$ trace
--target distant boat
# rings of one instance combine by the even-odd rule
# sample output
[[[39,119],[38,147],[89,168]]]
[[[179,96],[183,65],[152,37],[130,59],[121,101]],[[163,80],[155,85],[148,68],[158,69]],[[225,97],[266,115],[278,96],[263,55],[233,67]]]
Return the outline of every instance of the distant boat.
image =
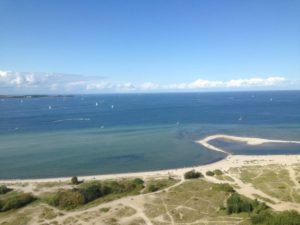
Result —
[[[244,119],[240,116],[238,120],[241,121]]]
[[[271,99],[270,97],[270,101],[273,101],[272,97]]]
[[[96,107],[99,105],[97,101],[95,104]]]
[[[52,108],[52,106],[49,105],[48,108],[50,111]]]
[[[111,109],[115,108],[114,107],[114,105],[111,105]]]

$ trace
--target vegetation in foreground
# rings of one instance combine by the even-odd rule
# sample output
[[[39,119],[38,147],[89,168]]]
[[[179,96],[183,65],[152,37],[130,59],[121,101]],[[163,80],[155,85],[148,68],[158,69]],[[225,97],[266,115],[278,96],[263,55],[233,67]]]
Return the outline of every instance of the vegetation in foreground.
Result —
[[[8,211],[8,210],[21,208],[22,207],[34,201],[35,199],[31,194],[27,193],[10,192],[0,197],[0,212]]]
[[[12,186],[14,190],[1,186],[0,203],[0,224],[21,225],[27,225],[32,224],[32,218],[40,224],[61,224],[68,225],[91,224],[145,224],[145,220],[140,216],[142,212],[154,225],[169,224],[201,224],[201,223],[218,225],[222,224],[231,225],[237,224],[242,225],[300,225],[300,215],[295,211],[275,212],[266,204],[278,204],[263,196],[256,196],[260,201],[250,199],[238,194],[233,187],[236,187],[234,180],[224,179],[231,171],[220,174],[213,170],[205,176],[213,175],[218,181],[221,176],[222,184],[212,183],[204,179],[195,179],[203,176],[196,171],[189,171],[185,177],[190,180],[170,189],[165,189],[175,184],[178,180],[168,179],[152,179],[144,181],[140,179],[126,179],[114,181],[95,181],[82,183],[73,177],[73,182],[38,184],[34,187],[30,187],[37,198],[27,198],[28,194],[20,192],[29,190],[26,186]],[[264,180],[266,188],[273,184],[273,190],[285,180],[287,187],[281,192],[286,196],[286,190],[296,191],[295,182],[288,181],[289,177],[285,177],[278,183],[279,177],[274,175],[279,169],[281,176],[283,168],[273,165],[262,168],[248,166],[246,172],[242,166],[241,180],[249,179],[246,182],[253,183],[255,187],[259,185],[258,180]],[[152,194],[127,198],[115,204],[101,205],[102,203],[127,196],[150,192],[157,192]],[[42,186],[51,187],[47,195],[42,191],[48,190]],[[43,204],[39,200],[45,201],[56,208]],[[76,209],[70,213],[64,210]],[[28,204],[36,199],[35,204]],[[37,190],[37,185],[43,185]],[[142,209],[141,213],[136,209]],[[274,172],[270,171],[271,167]]]
[[[245,212],[248,213],[252,224],[255,225],[300,225],[300,214],[295,211],[291,211],[275,212],[270,209],[265,203],[260,202],[256,200],[252,200],[244,197],[234,192],[227,200],[227,205],[226,210],[228,215],[236,213],[236,214]]]
[[[13,190],[14,189],[8,188],[8,187],[4,185],[0,185],[0,195],[3,194],[5,194]]]
[[[59,208],[68,210],[80,207],[99,198],[104,197],[110,195],[111,197],[115,194],[115,197],[122,197],[127,195],[131,195],[138,194],[144,187],[144,181],[138,178],[137,179],[114,181],[106,181],[102,182],[98,181],[95,181],[84,183],[78,187],[74,188],[70,190],[66,190],[62,189],[55,193],[51,193],[44,197],[44,201],[51,205]]]

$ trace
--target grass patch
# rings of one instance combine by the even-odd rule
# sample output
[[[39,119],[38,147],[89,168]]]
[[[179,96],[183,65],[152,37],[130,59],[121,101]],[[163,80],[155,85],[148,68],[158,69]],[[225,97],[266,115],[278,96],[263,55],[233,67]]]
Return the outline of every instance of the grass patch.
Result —
[[[98,209],[102,212],[108,212],[110,209],[110,207],[105,207]]]
[[[281,166],[277,165],[269,165],[264,167],[260,166],[248,166],[240,168],[240,178],[243,182],[247,183],[251,183],[256,188],[271,196],[280,199],[278,200],[300,203],[300,195],[294,187],[294,183],[290,179],[289,174],[287,170]]]
[[[39,182],[38,184],[37,182],[35,188],[39,189],[46,188],[51,188],[64,186],[69,184],[66,182]]]
[[[175,223],[193,223],[199,220],[207,221],[207,224],[231,224],[239,222],[243,225],[242,221],[246,220],[247,215],[239,215],[227,216],[224,210],[220,210],[221,206],[223,207],[224,201],[230,196],[231,192],[228,192],[224,185],[211,183],[201,179],[196,179],[187,181],[180,185],[173,188],[167,192],[161,192],[155,195],[155,197],[147,197],[145,207],[145,214],[152,220],[154,224],[172,224],[169,215],[171,215]],[[247,221],[243,224],[249,224]],[[164,223],[161,222],[163,217]]]
[[[179,181],[172,178],[167,178],[169,179],[152,179],[146,182],[146,186],[144,191],[142,192],[144,193],[155,192],[164,189],[177,183]]]

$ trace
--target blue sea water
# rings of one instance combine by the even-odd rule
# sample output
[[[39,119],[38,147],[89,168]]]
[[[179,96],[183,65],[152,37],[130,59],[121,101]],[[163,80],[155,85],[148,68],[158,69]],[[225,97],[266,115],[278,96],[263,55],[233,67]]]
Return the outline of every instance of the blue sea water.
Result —
[[[69,97],[55,97],[16,99],[1,99],[0,104],[0,179],[54,177],[78,175],[87,175],[151,170],[183,167],[209,163],[223,158],[224,154],[217,152],[209,151],[203,147],[194,143],[195,140],[217,133],[266,138],[292,140],[300,140],[300,91],[270,91],[266,92],[235,92],[211,93],[134,94],[81,95]],[[233,153],[253,154],[300,153],[300,146],[274,146],[253,150],[241,145],[231,145],[220,141],[215,143],[231,149]]]

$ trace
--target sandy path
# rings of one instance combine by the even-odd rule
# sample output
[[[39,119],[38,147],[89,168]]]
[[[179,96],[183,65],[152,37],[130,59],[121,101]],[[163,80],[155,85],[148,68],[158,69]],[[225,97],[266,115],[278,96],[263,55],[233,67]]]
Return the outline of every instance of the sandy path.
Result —
[[[300,184],[298,180],[297,179],[296,174],[294,169],[290,166],[291,167],[287,167],[288,172],[291,180],[294,184],[297,189],[299,189],[300,192]]]
[[[213,177],[207,177],[206,179],[211,182],[216,183],[225,183],[236,184],[241,188],[235,189],[238,193],[252,199],[258,198],[254,195],[258,195],[265,198],[272,200],[276,204],[269,203],[271,202],[265,202],[269,205],[275,210],[278,211],[291,210],[295,210],[299,212],[300,214],[300,205],[296,203],[288,202],[283,202],[279,199],[269,195],[265,193],[258,189],[254,188],[252,184],[246,184],[236,177],[230,174],[225,174],[234,180],[233,182],[219,180]]]

